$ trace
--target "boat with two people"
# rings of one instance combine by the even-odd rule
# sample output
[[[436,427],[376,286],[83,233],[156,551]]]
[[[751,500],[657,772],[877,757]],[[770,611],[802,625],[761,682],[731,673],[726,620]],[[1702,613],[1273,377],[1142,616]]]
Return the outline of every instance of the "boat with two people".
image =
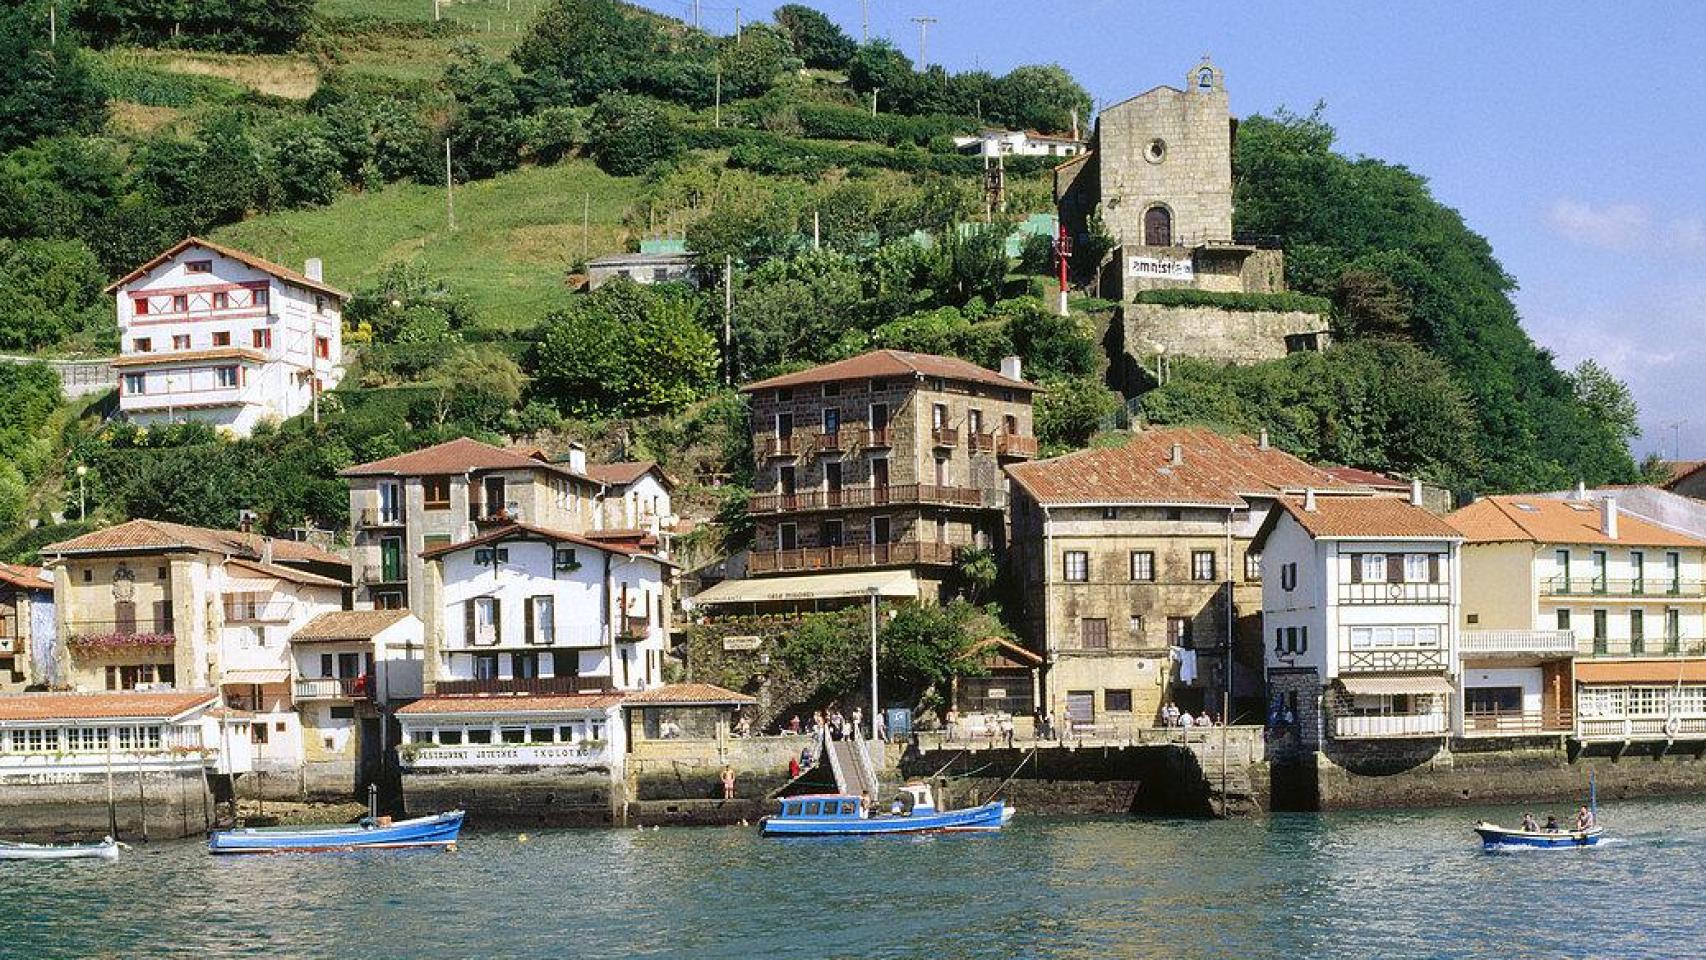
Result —
[[[859,836],[937,832],[997,831],[1012,819],[1016,811],[1001,800],[956,810],[937,810],[930,786],[922,783],[904,785],[887,812],[874,810],[869,797],[844,794],[815,794],[782,798],[776,814],[764,818],[761,825],[764,836]]]
[[[213,832],[209,836],[208,847],[211,854],[242,854],[327,852],[375,849],[452,848],[457,843],[465,814],[461,809],[430,816],[397,821],[387,817],[368,816],[353,824],[240,828]]]
[[[52,861],[88,859],[117,860],[122,845],[109,835],[97,843],[75,844],[38,844],[0,841],[0,861],[17,860]]]

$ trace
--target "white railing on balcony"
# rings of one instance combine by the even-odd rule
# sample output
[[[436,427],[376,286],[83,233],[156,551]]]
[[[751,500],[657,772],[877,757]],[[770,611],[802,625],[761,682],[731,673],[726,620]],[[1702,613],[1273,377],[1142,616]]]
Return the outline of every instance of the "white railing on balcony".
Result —
[[[508,744],[412,747],[405,754],[405,763],[416,769],[434,768],[455,769],[525,766],[607,766],[611,759],[611,751],[606,743],[587,742],[570,744]]]
[[[1444,735],[1449,730],[1449,719],[1445,714],[1436,712],[1424,714],[1368,715],[1340,715],[1332,717],[1332,731],[1334,737],[1342,739]]]
[[[1395,582],[1371,582],[1343,583],[1339,585],[1337,595],[1339,604],[1441,604],[1450,602],[1450,584],[1445,582]]]
[[[1460,654],[1464,656],[1494,654],[1521,655],[1573,655],[1577,645],[1572,631],[1559,630],[1490,629],[1486,630],[1465,630],[1460,635]]]
[[[1582,718],[1577,721],[1577,737],[1582,740],[1664,740],[1684,738],[1691,739],[1706,739],[1706,716],[1682,716],[1671,718],[1656,716],[1614,718]]]

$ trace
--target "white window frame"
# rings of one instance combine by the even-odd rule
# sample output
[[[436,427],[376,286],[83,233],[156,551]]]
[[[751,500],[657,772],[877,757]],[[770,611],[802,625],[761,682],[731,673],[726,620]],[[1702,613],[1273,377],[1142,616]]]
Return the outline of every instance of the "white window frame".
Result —
[[[1404,578],[1406,583],[1429,583],[1430,555],[1423,553],[1409,553],[1404,555]]]
[[[1365,583],[1385,583],[1387,579],[1387,555],[1383,553],[1360,554],[1356,560],[1361,564],[1361,580]]]

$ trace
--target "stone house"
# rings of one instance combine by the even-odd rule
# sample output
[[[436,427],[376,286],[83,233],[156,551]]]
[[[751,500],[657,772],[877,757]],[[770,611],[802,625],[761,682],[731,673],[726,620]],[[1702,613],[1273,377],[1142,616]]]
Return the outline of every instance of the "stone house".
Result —
[[[1706,739],[1706,539],[1622,510],[1614,491],[1593,497],[1505,496],[1483,498],[1445,517],[1464,537],[1463,631],[1465,730],[1491,725],[1571,732],[1585,744]]]
[[[599,529],[604,532],[624,531],[659,535],[673,532],[680,518],[675,514],[672,499],[676,484],[654,461],[624,461],[611,463],[586,465],[584,473],[601,485]]]
[[[1006,468],[1013,481],[1011,566],[1022,586],[1021,630],[1028,645],[1047,659],[1044,703],[1060,722],[1083,726],[1152,725],[1168,700],[1194,712],[1222,713],[1223,696],[1233,700],[1234,717],[1248,723],[1262,714],[1261,561],[1249,544],[1281,496],[1310,488],[1333,493],[1369,495],[1368,488],[1347,484],[1259,439],[1223,436],[1197,427],[1138,431],[1125,446],[1085,451]]]
[[[1018,358],[1008,358],[999,374],[959,359],[891,350],[878,351],[749,384],[741,389],[751,397],[756,465],[755,492],[748,505],[757,531],[746,570],[752,578],[777,578],[763,585],[726,581],[697,598],[706,603],[839,595],[864,597],[866,584],[852,594],[835,588],[824,575],[880,570],[909,574],[914,581],[904,593],[934,600],[950,585],[956,550],[970,546],[1000,551],[1006,541],[1004,464],[1036,456],[1031,404],[1038,387],[1023,380]]]
[[[190,236],[105,288],[115,296],[120,354],[113,364],[119,375],[119,409],[126,418],[143,425],[201,419],[239,436],[247,436],[259,421],[285,419],[309,411],[322,391],[336,387],[342,376],[341,308],[350,295],[324,282],[320,260],[308,260],[302,273],[198,237]]]
[[[1457,689],[1460,532],[1423,508],[1419,482],[1411,498],[1323,496],[1312,490],[1279,498],[1249,546],[1262,558],[1262,621],[1271,725],[1296,732],[1302,746],[1314,750],[1333,743],[1398,738],[1446,739],[1453,731],[1451,703]]]
[[[50,685],[57,678],[50,672],[58,662],[57,635],[55,631],[52,577],[38,567],[0,563],[0,692],[16,692],[32,685]]]

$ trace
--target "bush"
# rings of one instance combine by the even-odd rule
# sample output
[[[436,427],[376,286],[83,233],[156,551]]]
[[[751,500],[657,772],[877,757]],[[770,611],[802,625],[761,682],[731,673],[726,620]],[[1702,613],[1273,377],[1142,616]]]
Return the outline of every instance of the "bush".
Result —
[[[604,171],[617,176],[631,176],[645,172],[655,164],[676,158],[682,147],[680,132],[658,103],[648,98],[625,94],[609,94],[599,99],[588,124],[588,142],[593,158]]]
[[[1290,292],[1266,293],[1209,291],[1183,288],[1166,288],[1141,291],[1134,298],[1134,302],[1157,305],[1191,307],[1200,306],[1232,311],[1279,312],[1307,312],[1325,316],[1331,312],[1332,303],[1326,298]]]

